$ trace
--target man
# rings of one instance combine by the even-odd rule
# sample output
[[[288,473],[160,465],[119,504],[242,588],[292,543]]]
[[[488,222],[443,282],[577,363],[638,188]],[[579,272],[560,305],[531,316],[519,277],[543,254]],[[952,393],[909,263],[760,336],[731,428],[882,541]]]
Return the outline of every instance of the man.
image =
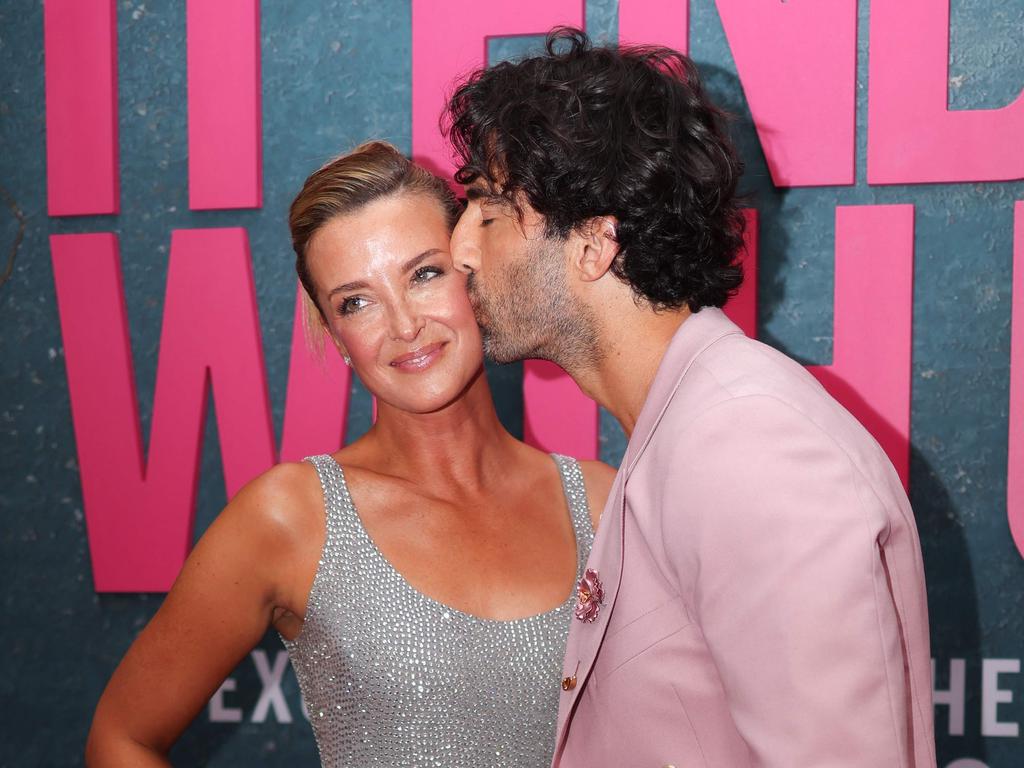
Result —
[[[446,118],[469,202],[451,241],[456,264],[466,273],[489,355],[500,361],[540,357],[557,363],[618,419],[630,439],[579,592],[566,654],[555,766],[700,766],[785,768],[934,766],[929,645],[923,570],[914,519],[900,480],[878,444],[798,363],[742,334],[719,310],[740,284],[741,219],[735,195],[740,168],[715,107],[707,100],[692,62],[668,49],[593,49],[582,32],[562,29],[549,34],[546,54],[476,72],[452,97]]]

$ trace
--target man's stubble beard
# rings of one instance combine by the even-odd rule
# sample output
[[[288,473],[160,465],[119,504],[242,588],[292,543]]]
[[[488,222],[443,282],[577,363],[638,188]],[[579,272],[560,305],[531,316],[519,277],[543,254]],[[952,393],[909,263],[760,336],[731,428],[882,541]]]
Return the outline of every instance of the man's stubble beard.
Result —
[[[544,359],[555,363],[570,372],[596,366],[601,359],[598,322],[592,311],[569,290],[559,242],[544,241],[530,244],[525,254],[496,275],[485,296],[480,291],[474,275],[470,276],[468,286],[481,330],[485,355],[496,363],[508,363],[525,359]]]

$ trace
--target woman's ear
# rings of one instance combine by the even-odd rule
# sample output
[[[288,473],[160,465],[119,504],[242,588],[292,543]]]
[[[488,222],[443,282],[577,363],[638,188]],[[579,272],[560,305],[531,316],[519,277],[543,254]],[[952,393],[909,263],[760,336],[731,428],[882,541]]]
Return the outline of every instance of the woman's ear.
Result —
[[[617,236],[617,219],[613,216],[600,216],[583,223],[573,235],[572,257],[572,265],[576,270],[581,280],[585,282],[593,282],[604,276],[611,268],[620,251]]]

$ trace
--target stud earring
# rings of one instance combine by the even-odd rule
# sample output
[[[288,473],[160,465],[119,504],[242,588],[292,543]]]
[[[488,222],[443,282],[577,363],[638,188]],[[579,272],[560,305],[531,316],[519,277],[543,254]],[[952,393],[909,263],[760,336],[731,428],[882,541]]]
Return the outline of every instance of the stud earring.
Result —
[[[346,366],[351,366],[351,359],[348,354],[343,354],[343,359]]]

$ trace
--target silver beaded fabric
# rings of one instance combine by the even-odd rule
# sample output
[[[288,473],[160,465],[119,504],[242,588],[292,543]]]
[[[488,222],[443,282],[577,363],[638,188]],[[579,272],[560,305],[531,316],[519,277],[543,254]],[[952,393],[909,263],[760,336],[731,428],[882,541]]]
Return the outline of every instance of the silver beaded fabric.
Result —
[[[323,766],[360,768],[364,766],[473,766],[548,767],[554,747],[562,662],[575,594],[552,611],[511,621],[481,619],[446,606],[415,590],[384,557],[362,526],[346,485],[343,470],[330,455],[308,458],[316,468],[323,487],[326,512],[326,540],[308,602],[303,628],[294,641],[284,640],[308,711]],[[577,580],[582,575],[593,537],[581,471],[575,459],[553,456],[560,471],[577,541]]]

